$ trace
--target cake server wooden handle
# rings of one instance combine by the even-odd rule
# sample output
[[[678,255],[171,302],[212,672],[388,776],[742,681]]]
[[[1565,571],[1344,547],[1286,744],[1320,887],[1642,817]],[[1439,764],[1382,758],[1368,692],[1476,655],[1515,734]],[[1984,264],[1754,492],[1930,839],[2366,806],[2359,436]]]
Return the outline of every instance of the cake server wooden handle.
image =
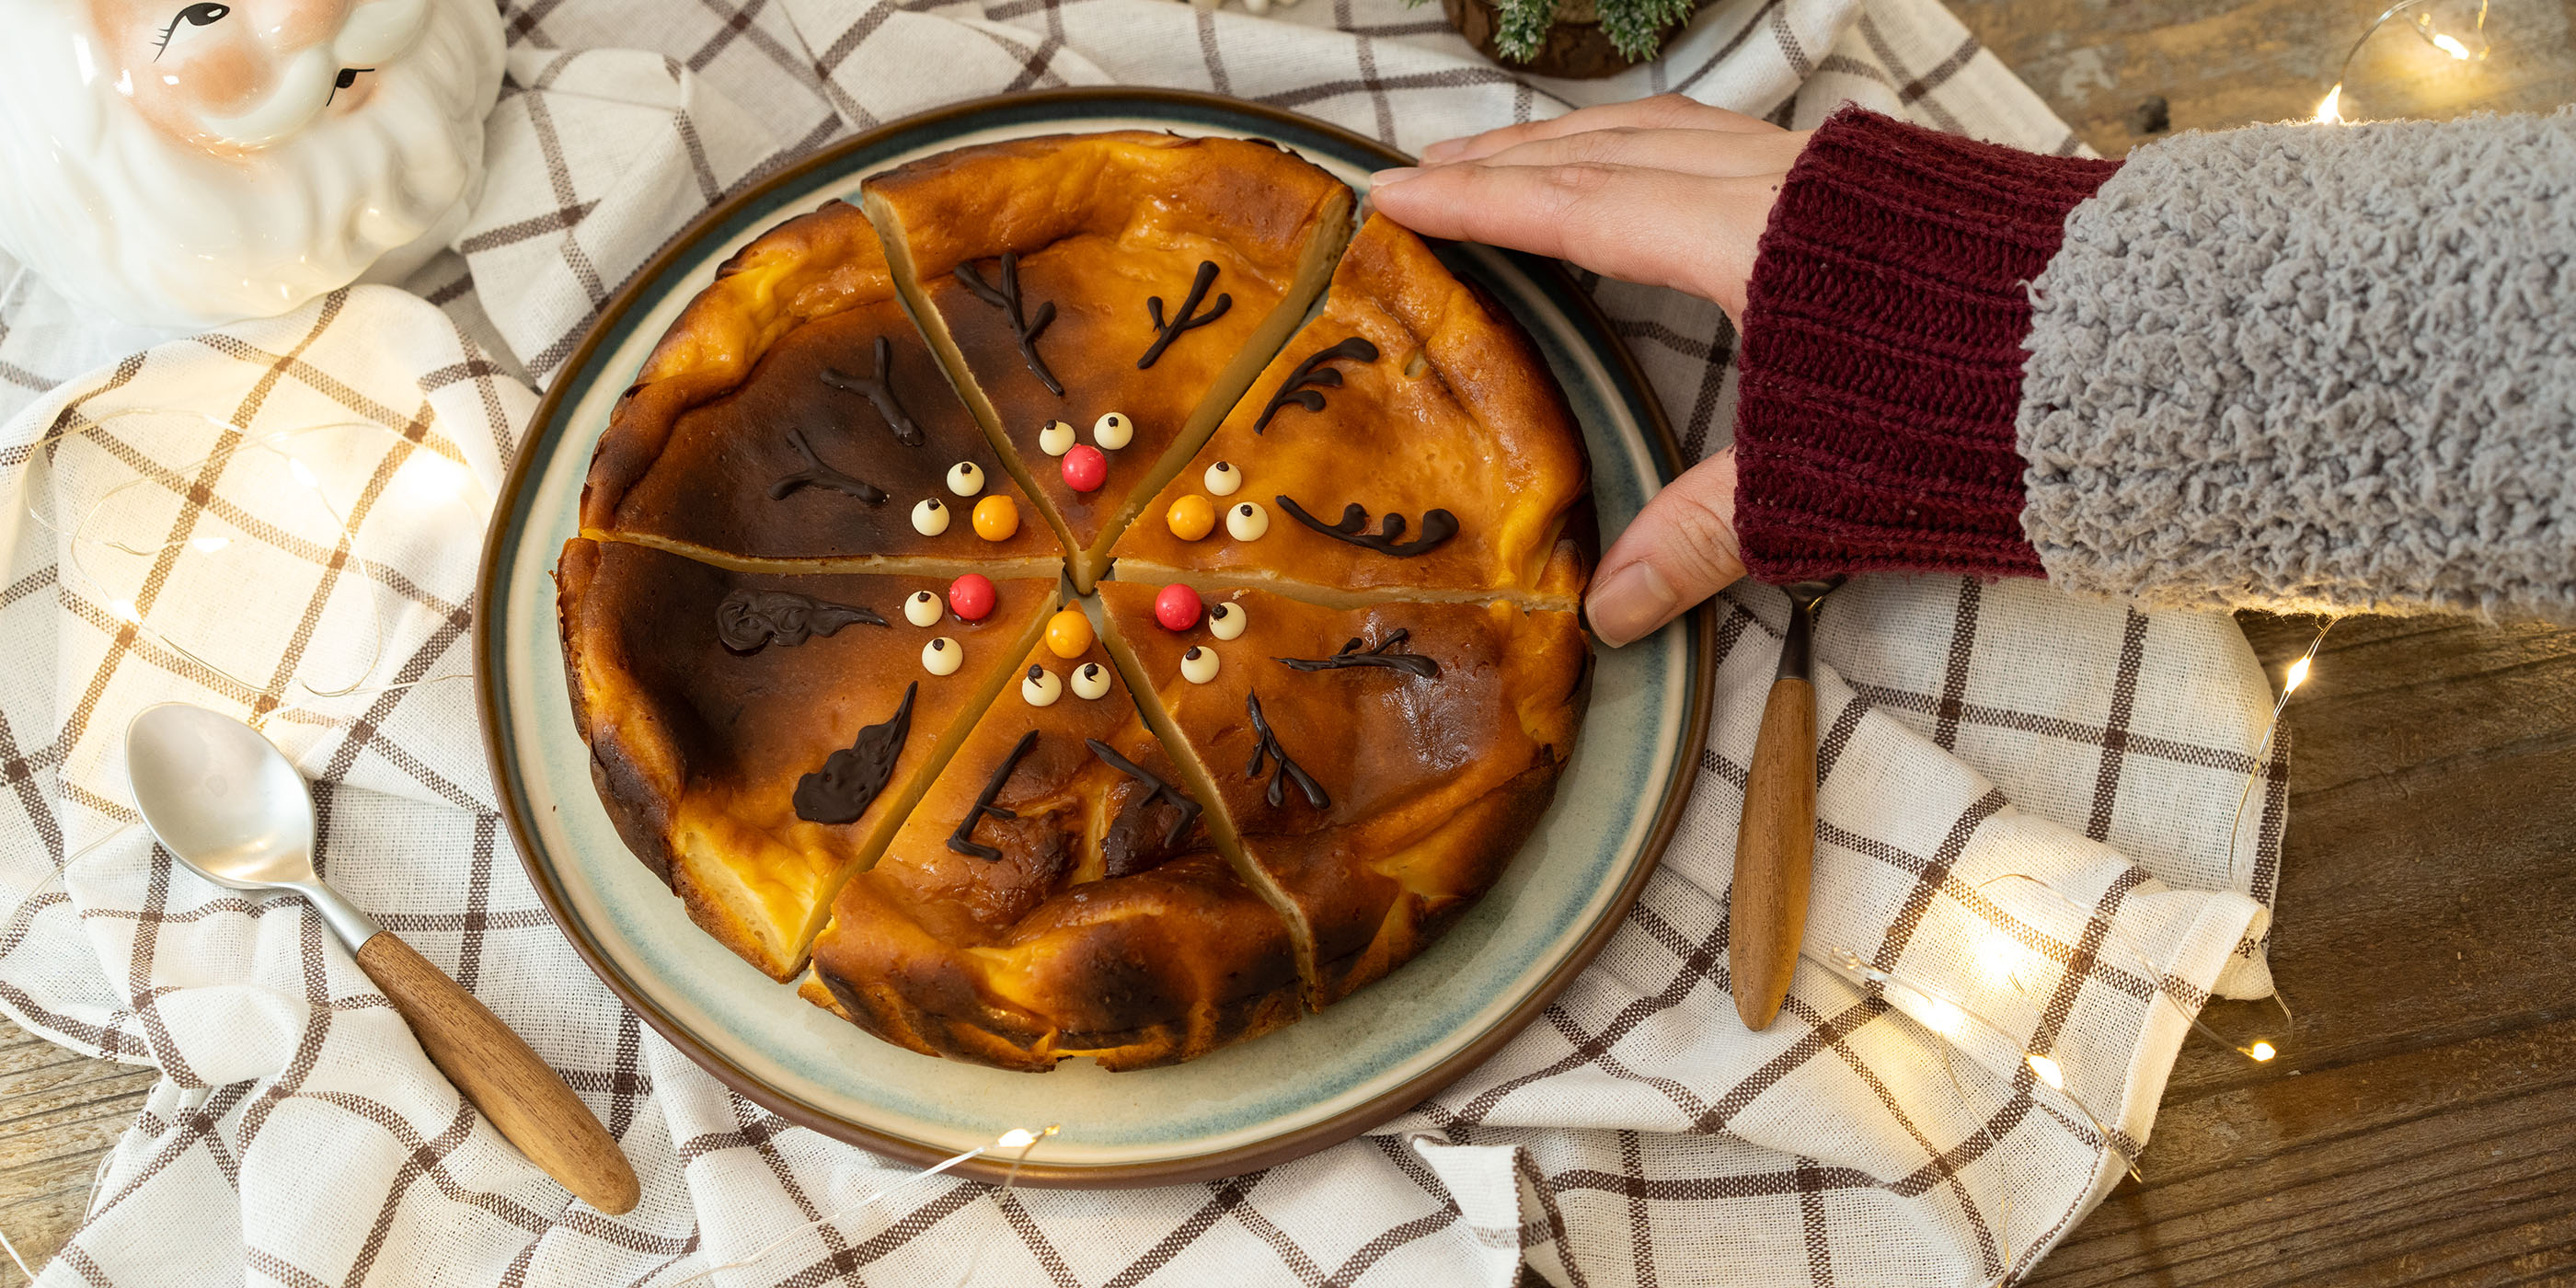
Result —
[[[1739,829],[1730,906],[1729,953],[1730,977],[1739,1015],[1751,1030],[1762,1031],[1776,1018],[1790,989],[1807,915],[1814,844],[1816,784],[1815,698],[1812,684],[1805,678],[1781,677],[1772,685],[1759,727]]]
[[[355,959],[409,1024],[432,1060],[513,1145],[543,1170],[591,1206],[614,1216],[632,1210],[641,1190],[632,1167],[601,1123],[552,1069],[519,1036],[471,994],[392,933],[378,931],[357,948]]]

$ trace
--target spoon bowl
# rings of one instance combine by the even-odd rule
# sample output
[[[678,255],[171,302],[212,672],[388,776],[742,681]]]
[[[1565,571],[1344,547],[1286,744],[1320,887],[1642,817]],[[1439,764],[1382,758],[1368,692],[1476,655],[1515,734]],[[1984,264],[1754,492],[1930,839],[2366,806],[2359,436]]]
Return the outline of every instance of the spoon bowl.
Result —
[[[152,831],[181,861],[211,881],[243,889],[312,882],[315,818],[307,783],[276,747],[248,725],[203,708],[172,702],[148,708],[134,718],[127,735],[129,770],[137,805]]]

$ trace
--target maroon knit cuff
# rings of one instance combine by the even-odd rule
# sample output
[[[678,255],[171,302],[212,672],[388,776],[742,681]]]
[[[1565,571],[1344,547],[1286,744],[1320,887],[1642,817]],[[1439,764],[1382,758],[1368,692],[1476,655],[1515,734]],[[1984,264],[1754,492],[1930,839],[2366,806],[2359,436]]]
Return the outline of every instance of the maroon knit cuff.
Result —
[[[2031,314],[2027,288],[2060,246],[2066,215],[2117,171],[2118,162],[2036,155],[1947,135],[1847,106],[1821,126],[1787,176],[1758,250],[1744,320],[1735,444],[1738,472],[1736,526],[1746,564],[1756,578],[1776,582],[1866,570],[1932,570],[1980,575],[2043,575],[2020,524],[2024,462],[2016,450],[2015,421]]]

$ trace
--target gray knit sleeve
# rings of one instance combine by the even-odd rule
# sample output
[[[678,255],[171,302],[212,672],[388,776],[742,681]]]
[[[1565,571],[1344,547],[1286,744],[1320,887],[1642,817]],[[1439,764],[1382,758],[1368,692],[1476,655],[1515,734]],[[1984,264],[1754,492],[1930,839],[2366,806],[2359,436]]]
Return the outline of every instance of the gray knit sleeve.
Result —
[[[2054,583],[2151,604],[2345,611],[2457,611],[2576,620],[2576,240],[2576,114],[2347,126],[2277,125],[2181,137],[2140,151],[2067,221],[2062,249],[2031,287],[2034,319],[2017,426],[2028,492],[2022,523]]]

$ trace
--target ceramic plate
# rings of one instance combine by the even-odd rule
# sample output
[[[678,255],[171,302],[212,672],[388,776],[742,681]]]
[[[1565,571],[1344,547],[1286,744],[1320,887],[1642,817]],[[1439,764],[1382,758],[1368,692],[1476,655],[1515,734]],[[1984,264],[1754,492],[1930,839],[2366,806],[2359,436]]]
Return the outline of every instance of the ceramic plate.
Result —
[[[1276,1033],[1176,1067],[1112,1075],[1079,1060],[1046,1074],[1011,1073],[923,1057],[871,1038],[762,976],[694,927],[675,898],[626,850],[596,797],[568,702],[549,574],[575,525],[578,497],[597,435],[654,343],[725,258],[762,231],[831,197],[854,196],[862,176],[955,146],[1044,133],[1133,128],[1260,137],[1288,146],[1352,184],[1401,159],[1363,137],[1235,100],[1157,91],[1110,90],[1015,95],[912,118],[848,141],[727,201],[679,237],[610,304],[542,403],[496,508],[482,566],[476,622],[482,712],[494,780],[530,877],[567,935],[606,983],[658,1031],[728,1085],[787,1119],[892,1155],[927,1161],[976,1147],[1012,1127],[1062,1123],[1062,1133],[1036,1154],[1021,1183],[1101,1185],[1168,1183],[1239,1173],[1318,1149],[1385,1121],[1460,1076],[1524,1025],[1601,947],[1641,888],[1672,830],[1699,763],[1710,682],[1709,617],[1600,657],[1588,718],[1554,806],[1498,885],[1442,941],[1390,980]],[[1521,318],[1560,378],[1588,437],[1603,532],[1614,535],[1678,464],[1672,436],[1634,362],[1556,265],[1473,246],[1443,252]]]

